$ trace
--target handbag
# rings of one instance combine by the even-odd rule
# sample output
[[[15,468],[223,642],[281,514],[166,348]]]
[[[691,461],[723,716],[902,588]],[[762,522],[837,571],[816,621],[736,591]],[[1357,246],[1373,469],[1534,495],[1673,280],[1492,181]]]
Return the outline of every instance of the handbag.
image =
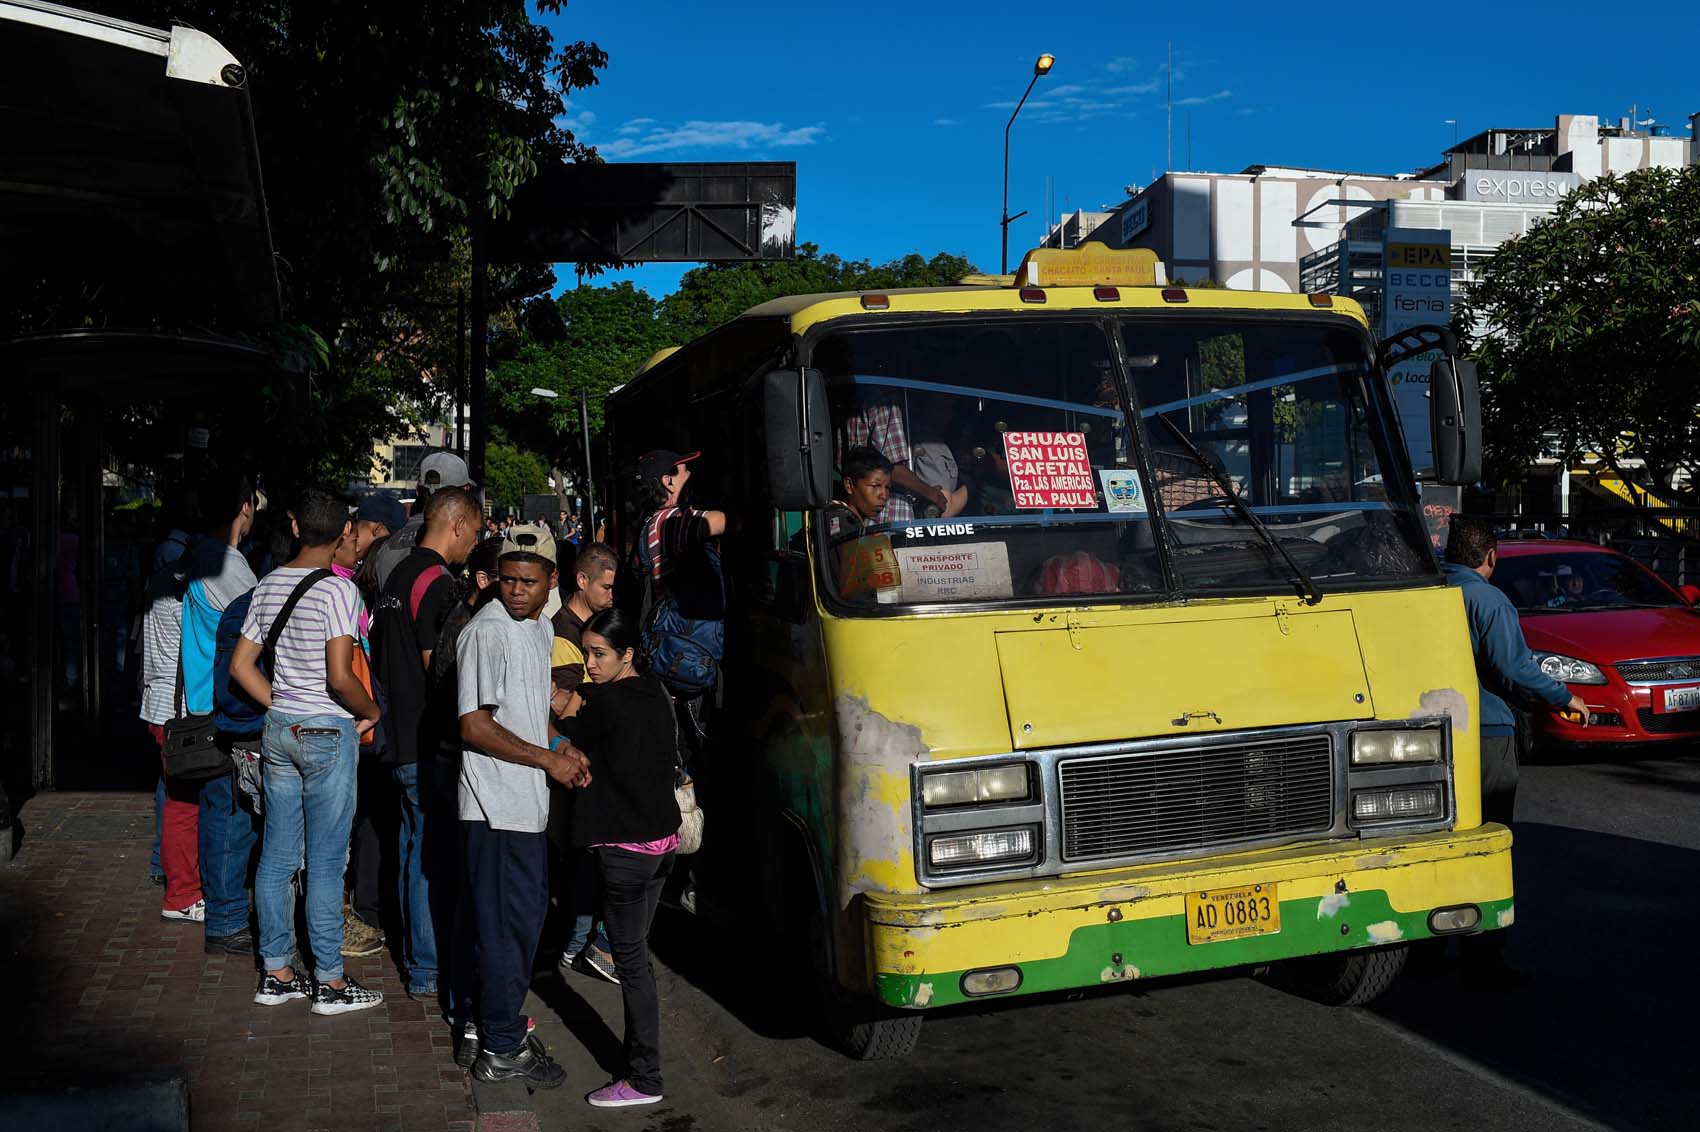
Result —
[[[675,783],[674,794],[680,817],[678,855],[693,855],[701,849],[705,822],[704,812],[697,803],[693,781],[680,755],[681,735],[676,709],[674,716],[675,732]]]
[[[174,718],[164,724],[162,750],[164,769],[167,778],[185,782],[210,780],[233,771],[229,759],[217,741],[214,713],[188,714],[184,712],[182,655],[180,642],[176,668],[174,696]]]

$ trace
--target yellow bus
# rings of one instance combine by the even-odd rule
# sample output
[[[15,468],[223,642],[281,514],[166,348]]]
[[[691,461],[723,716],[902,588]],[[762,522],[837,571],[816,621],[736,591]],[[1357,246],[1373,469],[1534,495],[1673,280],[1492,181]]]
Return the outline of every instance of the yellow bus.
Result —
[[[692,466],[700,500],[732,516],[722,549],[728,603],[726,656],[698,789],[708,821],[700,895],[762,893],[787,937],[748,932],[766,967],[792,951],[808,957],[838,1038],[856,1057],[907,1056],[926,1012],[954,1005],[1189,973],[1287,964],[1296,985],[1326,1002],[1362,1004],[1388,986],[1414,940],[1500,929],[1513,919],[1509,830],[1480,819],[1475,670],[1461,602],[1435,562],[1380,353],[1358,305],[1342,298],[1170,287],[1149,252],[1032,252],[1016,276],[957,288],[802,296],[771,301],[651,364],[609,401],[613,462],[628,471],[646,449],[705,452]],[[1468,483],[1480,462],[1473,371],[1443,355],[1434,364],[1436,480]],[[873,448],[893,466],[891,501],[874,517],[834,508],[835,471],[853,448]],[[620,499],[616,537],[629,543],[639,515]],[[1439,330],[1418,345],[1450,349]]]

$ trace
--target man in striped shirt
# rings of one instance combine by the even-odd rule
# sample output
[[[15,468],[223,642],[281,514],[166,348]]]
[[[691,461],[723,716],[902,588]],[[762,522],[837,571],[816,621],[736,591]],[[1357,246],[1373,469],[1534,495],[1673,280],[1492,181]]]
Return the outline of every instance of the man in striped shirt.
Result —
[[[383,997],[344,975],[341,952],[344,923],[341,908],[345,862],[355,808],[359,737],[377,724],[379,709],[351,668],[363,605],[356,584],[330,571],[337,543],[351,532],[346,503],[328,493],[309,491],[290,513],[301,550],[293,561],[267,575],[256,588],[230,668],[231,676],[267,712],[262,748],[265,793],[265,828],[255,884],[263,972],[254,1002],[271,1006],[310,996],[314,1014],[334,1015],[379,1005]],[[314,968],[312,981],[291,965],[294,936],[290,879],[305,856],[306,866],[305,910]],[[259,668],[264,644],[292,597],[297,601],[280,630],[268,675]]]

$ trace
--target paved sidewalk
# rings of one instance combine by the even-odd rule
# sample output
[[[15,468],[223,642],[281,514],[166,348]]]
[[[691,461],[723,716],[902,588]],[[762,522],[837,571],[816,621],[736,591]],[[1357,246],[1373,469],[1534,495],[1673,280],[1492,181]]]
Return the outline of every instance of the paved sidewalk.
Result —
[[[332,1018],[311,1016],[304,1001],[266,1009],[252,1004],[256,976],[251,959],[204,955],[201,926],[166,924],[158,916],[161,890],[146,879],[153,821],[152,794],[48,793],[32,798],[22,809],[23,838],[14,861],[0,867],[0,990],[8,1007],[8,1056],[0,1060],[0,1095],[186,1079],[195,1131],[233,1129],[272,1132],[444,1132],[474,1128],[468,1077],[453,1065],[447,1030],[428,1007],[408,1000],[390,955],[348,962],[354,977],[387,995],[380,1008]]]

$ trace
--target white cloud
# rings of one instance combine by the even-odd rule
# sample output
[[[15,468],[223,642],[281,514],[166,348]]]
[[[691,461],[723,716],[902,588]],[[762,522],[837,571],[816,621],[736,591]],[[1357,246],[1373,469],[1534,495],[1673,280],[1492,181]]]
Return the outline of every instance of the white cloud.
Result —
[[[565,112],[555,118],[556,124],[576,134],[582,133],[590,127],[596,120],[596,115],[591,110],[574,111],[572,103],[569,101],[564,103]]]
[[[961,124],[959,120],[948,118],[936,118],[933,123],[937,127],[953,127]]]
[[[1154,93],[1162,85],[1156,80],[1106,88],[1102,93],[1113,96],[1140,95]]]
[[[1232,94],[1231,90],[1223,89],[1209,95],[1203,96],[1192,96],[1176,100],[1176,106],[1194,106],[1229,98]]]
[[[653,124],[656,119],[645,117],[640,117],[629,120],[615,131],[618,136],[627,137],[636,135],[642,132],[645,127]]]
[[[736,120],[722,121],[692,120],[675,126],[652,124],[635,133],[598,145],[598,151],[605,157],[620,159],[657,153],[696,149],[719,150],[740,150],[795,147],[815,144],[825,133],[825,123],[801,127],[788,127],[783,124]]]
[[[1112,73],[1120,73],[1131,70],[1137,65],[1137,61],[1134,57],[1122,56],[1111,60],[1105,65],[1105,70]]]

